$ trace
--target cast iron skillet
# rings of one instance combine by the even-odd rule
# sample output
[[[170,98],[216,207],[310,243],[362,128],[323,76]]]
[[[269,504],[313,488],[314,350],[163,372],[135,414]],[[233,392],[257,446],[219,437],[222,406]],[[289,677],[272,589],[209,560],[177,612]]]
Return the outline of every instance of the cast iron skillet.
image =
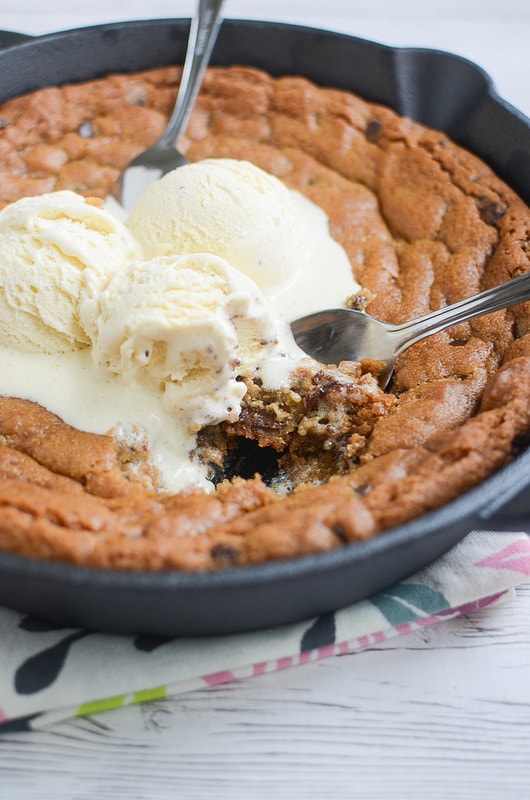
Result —
[[[116,633],[144,633],[166,636],[216,635],[263,628],[311,618],[372,595],[433,561],[475,528],[525,529],[526,488],[530,481],[530,448],[525,443],[516,458],[506,467],[452,503],[368,541],[323,554],[210,574],[116,572],[43,562],[0,552],[0,604],[71,626]],[[289,74],[305,75],[319,84],[351,90],[372,101],[384,103],[426,125],[441,130],[481,157],[530,204],[530,122],[497,96],[487,75],[472,63],[447,53],[420,49],[397,49],[342,35],[307,28],[262,22],[224,21],[212,61],[219,66],[238,63],[261,67],[276,75]],[[158,20],[112,24],[54,34],[34,39],[14,33],[0,34],[0,76],[0,101],[45,86],[100,77],[112,71],[130,71],[182,62],[189,20]]]

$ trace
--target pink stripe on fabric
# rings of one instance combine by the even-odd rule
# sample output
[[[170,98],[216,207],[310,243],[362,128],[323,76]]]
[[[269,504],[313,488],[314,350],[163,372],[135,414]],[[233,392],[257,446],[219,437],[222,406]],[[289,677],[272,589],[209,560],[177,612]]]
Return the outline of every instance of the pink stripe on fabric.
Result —
[[[323,659],[338,654],[351,654],[367,648],[372,644],[383,642],[389,638],[389,634],[382,631],[377,631],[372,634],[363,635],[352,641],[343,641],[339,643],[329,645],[310,651],[305,651],[296,656],[286,656],[270,662],[258,662],[253,665],[249,674],[255,676],[264,674],[268,668],[278,671],[307,663],[315,659]],[[408,634],[418,627],[426,627],[437,624],[448,618],[482,609],[494,604],[510,590],[500,592],[454,608],[445,609],[439,613],[415,620],[413,624],[405,623],[395,626],[394,630],[400,635]],[[239,680],[231,670],[223,670],[209,675],[202,676],[202,680],[209,686],[214,686]],[[0,709],[0,722],[7,719]]]
[[[420,627],[426,627],[435,624],[439,622],[444,618],[437,614],[421,618],[417,618],[415,621],[415,624]],[[458,613],[455,608],[455,613]]]
[[[320,659],[325,658],[331,656],[335,653],[335,645],[331,644],[320,648],[318,648],[317,654],[317,658]]]
[[[206,683],[211,686],[215,686],[221,684],[226,683],[237,680],[236,676],[229,670],[226,670],[204,676],[202,676],[202,680]]]
[[[412,626],[408,623],[403,623],[405,624],[396,625],[395,628],[396,632],[402,635],[409,633],[412,630]]]
[[[530,576],[530,539],[523,539],[512,543],[508,546],[499,552],[491,555],[476,563],[475,566],[497,569],[507,569],[514,572],[518,572]]]
[[[496,594],[470,602],[459,607],[455,610],[460,614],[465,614],[484,609],[496,603],[509,592],[509,590],[505,590]]]

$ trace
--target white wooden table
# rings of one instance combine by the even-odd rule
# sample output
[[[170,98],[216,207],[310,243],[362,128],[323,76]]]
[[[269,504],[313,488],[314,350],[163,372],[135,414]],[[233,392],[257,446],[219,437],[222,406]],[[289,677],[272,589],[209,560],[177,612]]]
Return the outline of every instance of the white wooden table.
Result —
[[[515,601],[382,644],[360,654],[332,658],[289,670],[166,700],[57,725],[46,731],[0,736],[0,797],[4,799],[147,800],[151,798],[328,798],[463,798],[467,800],[521,800],[530,796],[530,584],[518,590]],[[525,0],[401,0],[227,0],[226,15],[233,18],[264,18],[324,27],[395,45],[417,45],[449,50],[473,59],[489,71],[502,95],[530,115],[530,4]],[[193,0],[93,0],[82,10],[66,0],[39,0],[2,0],[0,28],[35,34],[119,19],[191,16]]]

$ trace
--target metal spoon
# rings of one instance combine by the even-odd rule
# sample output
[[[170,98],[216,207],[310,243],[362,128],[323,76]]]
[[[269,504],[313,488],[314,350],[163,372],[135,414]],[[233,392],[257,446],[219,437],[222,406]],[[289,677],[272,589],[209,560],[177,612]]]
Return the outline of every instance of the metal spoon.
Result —
[[[176,143],[186,126],[192,111],[220,26],[223,0],[199,0],[190,28],[186,55],[179,89],[175,105],[166,130],[154,145],[137,156],[124,171],[113,192],[114,196],[126,211],[130,211],[148,186],[170,171],[189,162],[176,148]]]
[[[300,348],[317,361],[327,364],[335,364],[345,360],[359,360],[367,358],[383,361],[385,365],[379,376],[379,384],[385,388],[389,382],[397,357],[411,345],[431,335],[457,324],[530,299],[530,274],[525,274],[491,289],[415,319],[398,325],[381,322],[363,312],[347,309],[328,309],[314,313],[294,321],[291,326],[295,340]]]

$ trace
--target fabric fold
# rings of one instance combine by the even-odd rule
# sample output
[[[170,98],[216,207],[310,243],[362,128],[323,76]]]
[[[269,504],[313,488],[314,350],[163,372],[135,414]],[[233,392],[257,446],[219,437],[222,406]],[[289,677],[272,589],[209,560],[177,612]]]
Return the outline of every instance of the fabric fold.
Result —
[[[15,725],[18,729],[43,727],[57,721],[157,699],[296,666],[327,657],[361,651],[376,644],[461,615],[492,607],[513,596],[515,587],[530,579],[530,539],[527,534],[474,531],[436,562],[402,582],[352,606],[304,622],[251,633],[205,638],[164,638],[145,636],[119,636],[68,629],[7,609],[0,609],[0,732]]]

